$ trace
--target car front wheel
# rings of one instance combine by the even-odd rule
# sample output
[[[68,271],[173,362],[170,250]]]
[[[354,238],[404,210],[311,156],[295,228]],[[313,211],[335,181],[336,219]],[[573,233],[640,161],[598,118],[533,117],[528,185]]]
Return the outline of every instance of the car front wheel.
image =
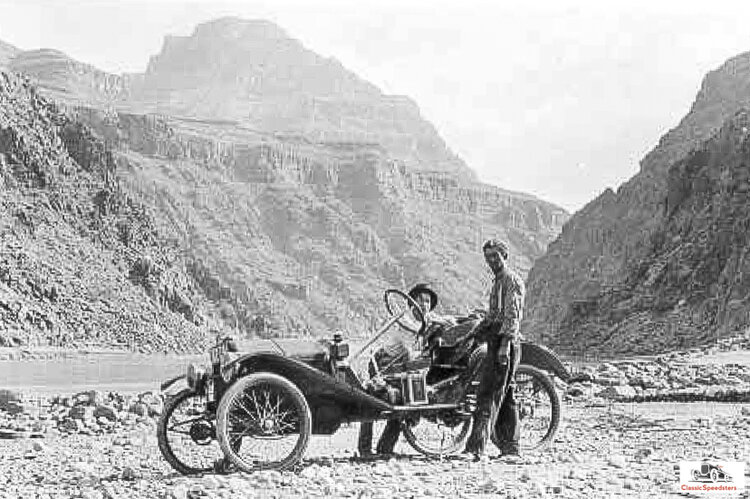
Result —
[[[307,447],[311,433],[311,412],[302,392],[290,381],[273,373],[255,373],[242,378],[229,388],[221,399],[217,413],[217,430],[219,442],[224,453],[237,468],[248,473],[261,470],[287,470],[300,461]]]

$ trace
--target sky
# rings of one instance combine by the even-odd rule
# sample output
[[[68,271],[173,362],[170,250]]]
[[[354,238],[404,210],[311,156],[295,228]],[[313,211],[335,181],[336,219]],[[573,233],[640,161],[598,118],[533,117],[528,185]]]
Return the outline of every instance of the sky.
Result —
[[[608,187],[615,189],[638,171],[640,159],[687,113],[705,74],[738,53],[750,51],[750,2],[729,0],[675,1],[610,0],[604,1],[565,0],[528,2],[417,0],[253,0],[233,1],[127,0],[83,1],[0,0],[0,40],[23,49],[56,48],[76,59],[113,73],[144,71],[150,56],[159,53],[165,35],[187,35],[201,22],[224,16],[272,20],[310,49],[326,57],[335,57],[351,70],[380,87],[385,93],[408,95],[418,103],[423,116],[434,124],[451,149],[475,170],[481,180],[507,189],[527,192],[574,212]]]

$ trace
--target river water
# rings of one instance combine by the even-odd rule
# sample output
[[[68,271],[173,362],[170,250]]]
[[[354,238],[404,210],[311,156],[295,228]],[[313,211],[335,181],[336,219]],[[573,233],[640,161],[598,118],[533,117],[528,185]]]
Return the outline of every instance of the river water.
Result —
[[[71,393],[86,389],[95,389],[117,391],[134,391],[157,390],[162,381],[184,373],[189,362],[207,363],[207,355],[191,355],[138,354],[124,352],[120,353],[98,353],[74,355],[69,357],[43,360],[36,359],[26,360],[10,360],[0,362],[0,388],[47,393]]]
[[[65,357],[46,359],[6,360],[0,361],[0,388],[31,392],[65,394],[90,389],[121,392],[157,390],[163,381],[185,373],[188,363],[193,362],[206,366],[210,363],[208,354],[189,355],[167,354],[147,354],[108,351],[108,352],[73,353]],[[279,352],[279,348],[286,349],[299,348],[300,343],[306,344],[313,343],[308,340],[280,340],[276,343],[265,340],[249,340],[238,343],[240,352]],[[355,340],[352,344],[352,350],[363,342]]]

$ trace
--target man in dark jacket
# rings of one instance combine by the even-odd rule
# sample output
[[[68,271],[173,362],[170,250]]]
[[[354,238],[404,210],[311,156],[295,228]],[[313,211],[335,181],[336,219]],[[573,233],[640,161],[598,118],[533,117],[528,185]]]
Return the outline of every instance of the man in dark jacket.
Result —
[[[515,394],[515,374],[520,358],[520,329],[525,289],[522,279],[507,266],[508,248],[506,244],[497,240],[489,240],[483,245],[484,259],[495,276],[490,296],[488,313],[476,328],[477,339],[487,343],[487,354],[483,360],[473,429],[466,446],[466,452],[471,453],[478,459],[484,454],[489,436],[489,426],[493,397],[505,390],[505,395],[496,420],[495,430],[501,445],[501,453],[506,454],[518,455],[520,432]]]

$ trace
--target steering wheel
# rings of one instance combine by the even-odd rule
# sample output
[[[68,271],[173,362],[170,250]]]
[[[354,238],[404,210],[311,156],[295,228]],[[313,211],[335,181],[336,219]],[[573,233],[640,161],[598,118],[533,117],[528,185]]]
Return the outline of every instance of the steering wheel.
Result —
[[[386,308],[391,317],[401,316],[396,321],[402,328],[420,337],[425,332],[427,325],[422,309],[411,297],[399,290],[393,289],[385,290],[384,297]]]

